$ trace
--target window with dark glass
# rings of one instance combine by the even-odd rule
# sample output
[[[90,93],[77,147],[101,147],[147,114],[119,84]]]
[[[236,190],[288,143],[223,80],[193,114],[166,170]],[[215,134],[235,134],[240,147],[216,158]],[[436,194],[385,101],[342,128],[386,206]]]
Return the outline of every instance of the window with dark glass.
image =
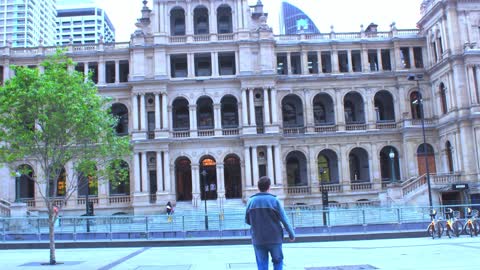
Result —
[[[217,10],[217,28],[218,34],[222,34],[231,33],[233,32],[232,21],[232,12],[230,7],[225,5],[226,6],[221,5]]]
[[[368,50],[368,59],[370,70],[371,71],[379,71],[378,58],[377,54],[377,50]]]
[[[234,75],[236,74],[236,70],[235,53],[233,52],[227,52],[225,53],[218,53],[219,71],[220,76],[224,75]]]
[[[211,67],[211,57],[210,53],[203,53],[199,54],[195,54],[194,56],[195,72],[195,76],[211,76],[212,72]]]
[[[403,68],[411,68],[410,58],[410,54],[409,49],[408,47],[401,47],[400,50],[401,62],[403,66]]]
[[[120,82],[128,82],[129,70],[129,64],[128,60],[120,60],[119,63],[119,78]]]
[[[177,55],[172,55],[170,56],[171,68],[171,78],[187,77],[188,75],[187,58],[187,54],[181,54]]]
[[[308,63],[307,64],[309,74],[318,74],[318,57],[316,52],[308,52],[307,59]]]
[[[344,73],[349,71],[348,64],[349,66],[348,59],[348,52],[346,51],[338,51],[338,57],[339,71],[343,73]]]
[[[209,32],[209,25],[208,10],[204,7],[196,7],[194,11],[194,33],[195,35],[208,34]]]
[[[188,105],[189,105],[187,100],[183,98],[180,98],[175,100],[172,105],[173,123],[173,129],[176,130],[187,130],[190,128],[189,119],[189,109]]]
[[[175,8],[171,11],[170,15],[171,35],[174,36],[181,36],[185,35],[186,28],[185,25],[185,13],[183,9],[181,8]]]
[[[388,49],[382,49],[381,52],[381,57],[383,70],[392,70],[391,65],[391,61],[390,50]]]
[[[89,62],[88,65],[89,72],[92,80],[96,85],[98,82],[98,63],[96,62]]]
[[[291,53],[290,57],[291,63],[291,70],[292,74],[301,74],[301,58],[300,53]]]
[[[331,53],[329,52],[322,52],[321,55],[322,69],[322,73],[330,73],[332,72],[331,57]]]
[[[277,74],[282,75],[287,75],[288,73],[288,67],[287,54],[285,53],[280,53],[278,54],[277,55]]]
[[[222,124],[222,128],[237,128],[238,126],[238,109],[237,100],[232,96],[227,96],[222,99],[221,104],[221,112]]]
[[[214,127],[213,103],[210,98],[203,97],[205,98],[200,98],[197,103],[197,114],[198,128],[201,129],[213,129]]]
[[[283,113],[282,111],[283,117],[283,121],[286,126],[291,126],[289,127],[296,126],[297,122],[296,113],[296,109],[295,105],[290,103],[286,103],[283,107]]]
[[[355,50],[351,51],[352,66],[352,70],[355,72],[361,72],[362,70],[362,68],[361,55],[359,50]]]
[[[423,61],[422,48],[420,47],[414,47],[413,50],[415,66],[415,68],[423,68]]]
[[[120,103],[116,103],[112,105],[112,107],[111,112],[114,117],[117,118],[117,122],[115,128],[116,134],[121,136],[122,135],[127,135],[128,133],[128,110],[126,106]]]
[[[105,79],[106,83],[114,83],[115,81],[115,62],[113,61],[107,61],[105,65]]]

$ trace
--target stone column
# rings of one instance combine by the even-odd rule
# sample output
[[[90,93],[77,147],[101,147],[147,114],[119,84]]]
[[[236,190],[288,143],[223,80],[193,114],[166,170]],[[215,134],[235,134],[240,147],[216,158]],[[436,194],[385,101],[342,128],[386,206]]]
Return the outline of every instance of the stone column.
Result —
[[[275,88],[271,88],[271,102],[272,116],[272,120],[271,118],[272,125],[278,125],[278,121],[277,104],[278,104],[277,99],[277,91]]]
[[[341,131],[345,130],[345,117],[344,106],[342,96],[342,92],[337,89],[335,89],[335,99],[336,107],[335,105],[336,113],[336,121],[338,128],[339,131]]]
[[[255,90],[251,89],[249,91],[249,103],[250,121],[250,125],[252,126],[256,126],[255,112],[254,99],[254,91]]]
[[[194,54],[192,53],[188,53],[187,56],[187,70],[188,74],[187,77],[190,78],[194,78],[195,76],[195,70]]]
[[[156,154],[156,167],[157,185],[157,194],[165,191],[165,190],[164,181],[165,183],[164,177],[162,161],[162,153],[161,151],[157,151]]]
[[[291,59],[291,53],[289,52],[287,52],[287,70],[288,74],[287,72],[288,75],[292,75]]]
[[[301,52],[301,56],[302,70],[301,74],[307,75],[309,74],[308,61],[308,52],[303,50]]]
[[[244,148],[245,162],[244,160],[245,166],[245,175],[246,187],[251,187],[253,186],[251,170],[251,162],[250,151],[250,147],[246,147]]]
[[[383,67],[382,58],[381,49],[377,49],[377,57],[378,67],[378,71],[383,71]]]
[[[169,130],[169,126],[168,115],[169,115],[168,110],[168,96],[166,92],[164,93],[162,93],[162,126],[161,124],[162,129],[167,130]]]
[[[160,122],[160,93],[155,93],[155,130],[159,130],[161,126]]]
[[[259,180],[258,162],[257,146],[253,146],[252,149],[252,163],[253,179],[254,183]]]
[[[103,85],[106,83],[105,78],[105,69],[106,67],[105,62],[104,60],[100,60],[98,64],[98,84]]]
[[[216,34],[218,34],[217,19],[217,14],[215,6],[215,2],[212,1],[210,4],[209,21],[210,29],[210,33],[213,34],[212,37],[215,37],[213,40],[217,40],[216,39]]]
[[[200,196],[201,188],[200,190],[199,169],[199,165],[197,164],[193,165],[193,163],[191,167],[192,181],[192,204],[194,207],[198,207],[199,206]]]
[[[138,131],[139,130],[138,115],[138,96],[137,94],[133,94],[132,99],[132,117],[133,129],[134,131]]]
[[[141,185],[140,183],[141,179],[140,170],[141,172],[140,165],[139,153],[134,153],[134,189],[135,193],[137,193],[141,192],[141,188],[140,190]]]
[[[336,49],[332,48],[331,55],[332,73],[339,73],[339,68],[338,55],[338,51]]]
[[[265,125],[269,125],[271,124],[270,113],[270,106],[271,102],[269,100],[268,89],[266,88],[265,87],[263,92],[264,96],[264,117]]]
[[[275,183],[274,170],[273,163],[274,165],[273,159],[272,146],[270,145],[268,145],[266,146],[267,150],[267,175],[271,180],[273,185]]]
[[[275,177],[274,184],[279,186],[283,186],[284,184],[283,176],[282,171],[282,164],[283,166],[281,155],[281,148],[280,144],[272,147],[274,147],[275,171]]]
[[[218,52],[212,52],[211,55],[211,61],[212,73],[212,77],[218,77],[219,75],[219,71],[218,56]]]
[[[348,72],[351,73],[353,72],[352,55],[352,51],[351,50],[347,50],[348,67]]]
[[[219,104],[213,104],[214,114],[214,129],[220,131],[221,131],[222,126],[221,125],[221,104],[217,103]]]
[[[115,84],[118,84],[120,81],[120,76],[119,72],[120,74],[119,65],[120,65],[118,60],[116,60],[115,63]]]
[[[242,121],[243,127],[245,127],[249,125],[248,118],[248,111],[247,94],[247,89],[243,88],[242,89],[242,97],[241,95],[242,103]]]
[[[409,50],[409,57],[410,65],[411,67],[409,68],[413,69],[416,68],[415,65],[414,56],[414,52],[413,47],[410,47]]]
[[[169,193],[175,193],[175,190],[172,190],[171,168],[170,163],[169,150],[163,152],[163,164],[164,180],[165,190]]]
[[[145,97],[145,93],[142,93],[140,97],[140,129],[141,131],[145,131],[147,130],[146,125],[146,114]]]
[[[148,174],[147,157],[147,153],[145,152],[140,152],[141,160],[141,167],[142,189],[141,191],[145,193],[146,191],[148,194],[149,188]]]
[[[322,63],[321,51],[317,51],[316,54],[317,54],[317,58],[318,72],[319,74],[323,73],[322,68],[323,70]]]

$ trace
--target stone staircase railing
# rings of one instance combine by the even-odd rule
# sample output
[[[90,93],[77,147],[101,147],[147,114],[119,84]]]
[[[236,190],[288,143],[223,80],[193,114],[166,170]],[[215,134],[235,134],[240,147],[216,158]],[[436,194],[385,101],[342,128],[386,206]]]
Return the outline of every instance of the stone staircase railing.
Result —
[[[11,216],[10,215],[10,202],[7,201],[3,199],[0,199],[0,216],[7,217]]]
[[[426,173],[416,178],[412,178],[406,181],[402,182],[402,191],[403,197],[409,196],[427,184],[427,180]],[[430,185],[446,185],[455,183],[459,182],[461,174],[459,173],[446,173],[438,174],[430,174]]]

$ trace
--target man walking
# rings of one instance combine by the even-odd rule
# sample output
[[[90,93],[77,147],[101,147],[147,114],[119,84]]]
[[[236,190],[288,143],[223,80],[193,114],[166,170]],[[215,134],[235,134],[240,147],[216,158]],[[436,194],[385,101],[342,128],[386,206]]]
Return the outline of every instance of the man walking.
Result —
[[[251,196],[247,204],[246,215],[245,219],[247,224],[251,225],[251,231],[252,241],[254,248],[258,270],[268,270],[268,264],[269,252],[272,258],[272,262],[275,270],[283,270],[283,258],[282,245],[284,236],[282,225],[288,232],[290,241],[295,241],[295,234],[291,226],[283,208],[275,195],[269,193],[271,182],[269,178],[265,176],[259,179],[258,184],[259,193]]]

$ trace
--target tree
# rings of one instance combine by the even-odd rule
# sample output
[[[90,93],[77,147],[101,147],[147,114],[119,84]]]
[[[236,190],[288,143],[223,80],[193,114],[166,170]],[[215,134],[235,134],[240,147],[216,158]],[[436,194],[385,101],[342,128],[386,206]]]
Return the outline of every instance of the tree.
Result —
[[[54,232],[54,224],[58,217],[58,213],[68,200],[85,182],[78,179],[88,175],[88,183],[109,179],[114,176],[121,181],[121,173],[111,171],[120,167],[114,164],[131,156],[129,138],[117,136],[115,130],[116,120],[109,111],[109,99],[99,95],[95,84],[80,73],[73,70],[75,63],[60,50],[42,62],[43,73],[38,68],[12,67],[16,75],[0,88],[0,161],[10,166],[24,160],[36,163],[41,170],[35,177],[30,172],[22,171],[15,173],[28,176],[34,183],[45,203],[48,216],[50,248],[49,264],[56,264]],[[64,167],[68,164],[72,169],[73,173],[67,174]]]

